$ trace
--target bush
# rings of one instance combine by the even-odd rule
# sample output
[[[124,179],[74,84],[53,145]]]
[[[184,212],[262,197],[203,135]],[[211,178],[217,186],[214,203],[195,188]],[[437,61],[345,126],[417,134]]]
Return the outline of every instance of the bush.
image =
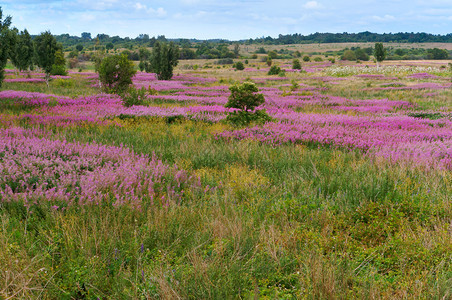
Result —
[[[179,50],[177,46],[173,42],[169,43],[170,44],[157,42],[154,45],[153,50],[151,56],[151,68],[152,72],[156,73],[158,80],[170,80],[173,75],[173,68],[178,64]]]
[[[244,70],[244,68],[245,68],[243,63],[239,61],[239,63],[238,61],[235,65],[235,69],[238,70]]]
[[[256,122],[263,123],[271,120],[267,113],[263,110],[254,111],[256,107],[264,103],[265,101],[263,94],[257,94],[258,90],[257,86],[252,82],[244,82],[244,83],[231,86],[229,89],[231,93],[225,106],[227,108],[234,108],[240,111],[230,112],[226,120],[236,125],[245,125],[251,122]]]
[[[232,58],[223,58],[218,60],[217,59],[216,64],[223,65],[232,64],[234,63]]]
[[[266,59],[266,62],[268,66],[271,66],[272,64],[272,59],[269,55]]]
[[[125,107],[128,107],[136,105],[143,105],[145,100],[147,99],[147,91],[143,86],[141,89],[137,89],[134,87],[129,87],[126,92],[122,94],[121,98],[122,102]]]
[[[272,66],[268,72],[267,74],[270,75],[278,75],[282,71],[280,67],[276,66]]]
[[[321,62],[324,60],[320,57],[315,57],[314,60],[316,62]]]
[[[127,90],[127,89],[132,82],[132,78],[136,72],[133,62],[128,59],[126,55],[120,54],[106,57],[102,60],[99,66],[98,71],[99,75],[99,79],[102,84],[104,90],[108,92],[121,93]]]
[[[303,57],[303,61],[306,62],[310,62],[310,57],[306,55],[306,56]]]
[[[341,55],[341,60],[355,61],[357,59],[354,51],[352,50],[346,50],[342,56]]]
[[[239,109],[243,111],[251,111],[255,109],[255,107],[259,106],[265,102],[264,95],[255,93],[258,92],[258,88],[256,87],[255,83],[251,82],[245,82],[239,85],[234,85],[229,88],[231,95],[229,96],[227,104],[224,106],[227,108],[234,108]]]
[[[301,65],[300,61],[298,59],[294,59],[292,64],[292,68],[295,69],[300,70],[302,68]]]
[[[268,54],[269,57],[273,59],[276,59],[278,55],[276,51],[269,51]]]

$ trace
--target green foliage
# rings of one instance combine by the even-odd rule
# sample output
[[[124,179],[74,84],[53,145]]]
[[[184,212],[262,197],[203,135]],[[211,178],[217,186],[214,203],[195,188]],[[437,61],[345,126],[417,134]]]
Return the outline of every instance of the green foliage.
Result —
[[[310,61],[310,57],[306,55],[304,56],[303,57],[303,61],[305,62],[309,62]]]
[[[143,105],[148,96],[148,92],[143,86],[141,89],[137,89],[134,87],[129,87],[126,92],[121,95],[121,99],[125,107],[128,107],[136,105]]]
[[[273,67],[272,65],[267,74],[270,75],[277,75],[281,73],[282,72],[281,68],[275,65]]]
[[[229,96],[227,104],[224,106],[227,108],[234,108],[239,109],[243,111],[252,111],[258,106],[265,102],[264,96],[261,94],[257,94],[258,90],[257,86],[252,82],[245,82],[241,84],[232,85],[229,89],[231,91],[231,95]]]
[[[55,55],[58,50],[62,51],[62,46],[56,42],[56,40],[52,34],[48,31],[42,33],[34,39],[34,43],[36,64],[43,69],[46,74],[46,78],[47,86],[51,74],[52,68],[55,63],[56,56]]]
[[[369,61],[369,56],[364,49],[359,48],[354,51],[355,53],[356,59],[363,61]]]
[[[52,68],[50,74],[53,75],[67,75],[66,64],[66,60],[65,60],[63,52],[60,50],[59,50],[55,52],[55,62],[52,66]]]
[[[84,47],[82,44],[77,44],[75,48],[76,48],[77,51],[82,51]]]
[[[341,60],[355,61],[356,60],[356,56],[354,51],[352,50],[346,50],[342,56],[341,55]]]
[[[2,19],[3,17],[3,13],[0,5],[0,46],[1,44],[0,51],[0,87],[1,87],[4,77],[4,70],[6,66],[9,54],[10,48],[4,45],[9,45],[8,38],[9,31],[9,27],[11,24],[11,18],[12,17],[8,16],[4,19]]]
[[[427,56],[428,59],[441,60],[447,59],[449,58],[449,54],[447,50],[443,49],[434,48],[432,49],[428,49],[427,52],[428,53]]]
[[[105,57],[100,64],[98,71],[99,75],[99,79],[102,84],[103,89],[108,92],[119,93],[119,94],[125,91],[129,86],[132,82],[132,78],[136,72],[133,62],[128,59],[124,54],[114,55]]]
[[[170,80],[173,75],[173,69],[178,63],[179,51],[177,46],[173,43],[162,43],[157,41],[154,45],[150,60],[150,70],[157,74],[158,80]]]
[[[140,71],[152,72],[151,71],[151,66],[149,60],[151,56],[151,52],[148,49],[141,47],[138,52],[139,60],[139,67]]]
[[[272,118],[267,114],[265,110],[257,110],[254,112],[244,111],[240,111],[230,112],[227,117],[226,121],[234,125],[239,126],[246,126],[250,124],[250,123],[263,124],[272,120]]]
[[[267,53],[270,58],[272,59],[276,59],[278,56],[277,52],[275,51],[270,51]]]
[[[244,70],[245,67],[243,63],[239,61],[239,63],[238,61],[235,65],[235,69],[238,70]]]
[[[232,58],[223,58],[218,60],[217,59],[216,64],[225,65],[230,64],[234,64],[234,62]]]
[[[267,56],[266,61],[267,65],[270,66],[272,65],[272,58],[269,56]]]
[[[298,70],[302,69],[301,64],[299,60],[300,59],[294,59],[292,63],[292,68]]]
[[[377,61],[378,62],[382,62],[386,57],[386,51],[383,45],[383,43],[375,43],[374,54],[374,56]]]

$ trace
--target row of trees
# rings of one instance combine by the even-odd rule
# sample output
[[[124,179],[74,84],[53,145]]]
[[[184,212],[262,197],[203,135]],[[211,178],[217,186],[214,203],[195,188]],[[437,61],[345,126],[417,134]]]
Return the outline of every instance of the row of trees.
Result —
[[[65,60],[62,45],[58,43],[53,35],[49,32],[45,32],[38,36],[36,36],[33,41],[27,30],[20,31],[16,28],[10,28],[12,19],[9,15],[3,19],[3,13],[0,6],[0,87],[4,78],[4,70],[9,59],[18,71],[24,71],[33,70],[35,65],[43,69],[46,75],[45,77],[47,86],[51,75],[66,75]]]
[[[275,45],[292,44],[315,43],[333,43],[356,42],[379,42],[418,43],[436,42],[447,43],[452,42],[452,35],[451,33],[444,35],[437,35],[425,33],[407,33],[409,32],[401,33],[385,33],[381,34],[364,31],[366,32],[354,33],[315,33],[307,35],[297,34],[279,35],[278,38],[266,37],[250,39],[246,42],[249,44],[260,44]]]
[[[122,54],[110,55],[103,58],[99,57],[96,61],[96,70],[99,75],[99,80],[103,89],[108,92],[111,92],[123,95],[131,92],[128,87],[132,84],[132,78],[136,73],[135,65],[123,52]],[[157,42],[154,46],[152,52],[144,48],[140,49],[140,61],[139,68],[143,71],[156,73],[158,80],[168,80],[172,78],[174,68],[178,63],[179,48],[173,43],[163,43]],[[132,93],[138,97],[140,95]]]

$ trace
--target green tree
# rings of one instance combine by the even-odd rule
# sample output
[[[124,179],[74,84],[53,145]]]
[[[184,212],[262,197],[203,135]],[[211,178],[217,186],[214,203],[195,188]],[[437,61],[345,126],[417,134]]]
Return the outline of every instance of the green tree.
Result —
[[[228,99],[228,101],[225,106],[227,108],[234,108],[239,109],[243,111],[252,111],[258,106],[265,102],[264,96],[261,94],[256,94],[258,90],[257,86],[252,82],[245,82],[240,85],[234,85],[229,88],[231,94]]]
[[[51,74],[54,75],[67,75],[66,66],[66,60],[64,57],[63,51],[60,49],[55,52],[55,60],[53,66],[52,64]]]
[[[239,109],[239,111],[234,111],[229,113],[227,120],[237,125],[245,125],[249,123],[254,121],[263,123],[272,119],[270,117],[264,110],[255,110],[257,107],[265,102],[265,98],[262,94],[258,94],[258,89],[254,83],[250,82],[244,82],[244,83],[231,86],[229,89],[231,93],[225,106],[227,108],[232,108]]]
[[[300,70],[302,68],[299,59],[294,59],[292,64],[292,68],[298,70]]]
[[[10,50],[8,46],[9,44],[8,40],[8,35],[9,27],[11,24],[11,18],[12,17],[8,16],[3,20],[3,13],[1,7],[0,8],[0,87],[1,87],[4,77],[4,70],[6,66]]]
[[[140,71],[144,71],[149,72],[151,71],[149,60],[151,56],[151,52],[147,49],[143,47],[141,48],[140,48],[138,52],[139,60],[139,67]]]
[[[309,62],[310,61],[310,57],[306,55],[303,57],[303,61],[305,62]]]
[[[154,45],[150,60],[150,71],[156,73],[158,80],[168,80],[172,78],[173,74],[173,68],[178,64],[179,50],[177,46],[173,43],[168,43],[156,41]]]
[[[82,44],[77,44],[79,45],[75,45],[77,46],[75,47],[77,51],[82,51],[84,47]]]
[[[354,51],[352,50],[346,50],[342,56],[341,55],[341,60],[355,61],[357,58]]]
[[[379,63],[383,61],[386,57],[386,51],[383,45],[383,43],[375,43],[374,54],[374,56],[377,62],[377,67],[379,67]]]
[[[364,49],[359,48],[354,51],[355,53],[356,59],[359,60],[363,61],[367,61],[369,60],[369,56]]]
[[[282,72],[281,68],[275,65],[273,66],[269,69],[269,70],[267,74],[270,75],[277,75]]]
[[[102,86],[103,90],[107,92],[111,92],[120,94],[127,90],[127,89],[132,83],[132,78],[136,73],[133,62],[128,59],[126,55],[122,54],[118,54],[105,57],[101,62],[98,68],[99,79]]]
[[[42,33],[34,39],[35,56],[36,64],[43,69],[46,75],[45,77],[47,86],[49,86],[49,81],[52,68],[55,63],[55,54],[58,50],[62,51],[62,45],[58,44],[54,36],[48,31]]]
[[[26,29],[20,32],[17,42],[15,50],[15,54],[16,62],[15,66],[21,71],[25,71],[29,69],[33,69],[33,58],[34,52],[32,40],[30,35]]]
[[[239,61],[239,63],[238,61],[235,65],[235,69],[238,70],[244,70],[244,68],[245,68],[243,63]]]

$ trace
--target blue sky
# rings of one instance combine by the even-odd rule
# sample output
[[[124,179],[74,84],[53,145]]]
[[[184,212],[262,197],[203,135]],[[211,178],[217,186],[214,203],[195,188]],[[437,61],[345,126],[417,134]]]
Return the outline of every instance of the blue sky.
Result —
[[[1,0],[4,15],[12,15],[13,25],[21,30],[27,28],[30,33],[37,34],[48,29],[54,34],[68,33],[79,36],[83,32],[90,32],[94,36],[100,33],[112,35],[135,37],[144,32],[151,36],[164,35],[169,38],[221,38],[233,40],[270,36],[275,37],[279,34],[299,33],[304,34],[319,32],[357,32],[368,31],[381,33],[386,32],[425,32],[439,34],[452,33],[452,0],[378,0],[352,0],[348,1],[318,0],[293,1],[285,0],[234,0],[230,1],[204,0],[177,0],[173,1],[123,0]]]

